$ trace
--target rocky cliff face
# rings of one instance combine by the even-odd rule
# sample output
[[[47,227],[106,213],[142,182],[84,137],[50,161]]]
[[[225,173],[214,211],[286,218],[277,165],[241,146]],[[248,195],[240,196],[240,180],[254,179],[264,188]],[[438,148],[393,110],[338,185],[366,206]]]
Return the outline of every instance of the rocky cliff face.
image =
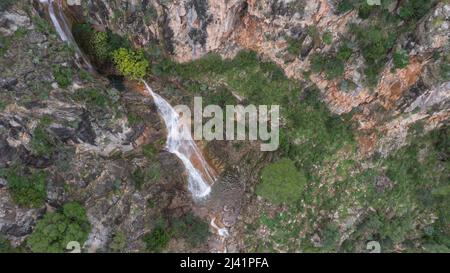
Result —
[[[38,219],[69,201],[76,200],[85,205],[93,229],[85,246],[86,251],[106,251],[117,234],[126,237],[121,251],[139,251],[143,249],[142,235],[152,230],[160,214],[180,216],[191,210],[209,220],[219,216],[221,224],[240,236],[244,225],[250,225],[262,200],[254,200],[252,193],[263,161],[269,161],[273,155],[263,155],[247,142],[242,150],[229,143],[209,143],[206,152],[223,174],[224,194],[213,193],[213,200],[208,204],[196,206],[187,194],[182,165],[176,158],[163,150],[164,127],[150,98],[102,76],[90,76],[76,66],[71,49],[64,45],[42,18],[46,16],[39,1],[21,1],[0,12],[0,41],[0,139],[0,169],[18,162],[24,166],[20,171],[25,177],[36,170],[46,170],[48,178],[45,203],[30,209],[17,205],[8,189],[8,182],[0,177],[0,230],[16,246],[21,245],[34,228]],[[368,27],[355,10],[338,12],[338,1],[317,0],[110,0],[67,0],[64,5],[74,21],[87,21],[100,31],[107,28],[130,39],[136,47],[147,48],[159,45],[176,62],[188,62],[213,52],[232,59],[242,48],[252,50],[281,67],[285,74],[304,86],[317,85],[329,109],[336,114],[352,113],[359,148],[356,160],[364,159],[376,154],[386,157],[408,143],[413,127],[419,123],[423,125],[422,131],[413,133],[420,135],[448,123],[450,115],[450,85],[448,74],[442,76],[442,66],[448,64],[450,9],[448,2],[438,1],[410,31],[398,37],[393,48],[406,49],[407,66],[395,69],[394,52],[388,52],[376,84],[369,86],[363,72],[367,65],[362,52],[357,49],[352,24]],[[340,78],[331,78],[323,71],[311,72],[315,55],[335,55],[344,43],[349,43],[353,53],[346,61]],[[168,251],[223,251],[223,238],[217,236],[210,239],[208,244],[193,248],[175,239]],[[229,251],[246,251],[242,237],[230,238]],[[347,226],[353,226],[366,212],[355,209],[345,220]],[[165,87],[166,83],[154,79],[152,85],[158,93],[172,95]],[[145,177],[146,182],[139,190],[140,176],[157,170],[158,176]],[[380,183],[389,188],[392,183],[388,178],[380,175]],[[153,144],[154,154],[148,157],[143,148]],[[261,237],[268,236],[268,230],[259,230]],[[328,173],[335,173],[334,166],[328,166]],[[269,211],[275,215],[276,208],[270,206]],[[175,90],[181,99],[186,94]]]
[[[73,58],[73,51],[61,41],[46,21],[31,21],[38,15],[27,13],[16,7],[0,15],[3,22],[0,31],[11,40],[0,60],[0,98],[1,102],[0,117],[0,168],[7,168],[14,164],[22,166],[16,176],[25,176],[39,170],[45,171],[47,179],[45,203],[34,204],[32,209],[14,203],[6,179],[0,185],[0,232],[11,240],[14,246],[20,246],[36,225],[36,219],[70,201],[76,200],[84,204],[93,229],[85,246],[86,251],[97,251],[107,248],[116,233],[124,237],[123,250],[136,251],[142,248],[141,236],[147,232],[161,209],[168,209],[172,213],[185,211],[192,203],[185,190],[173,191],[178,187],[184,189],[183,167],[172,154],[162,151],[165,135],[164,129],[152,100],[139,93],[115,89],[106,78],[91,76],[85,71],[78,69]],[[150,166],[153,178],[144,177],[155,182],[143,184],[141,192],[136,190],[140,180],[136,174],[150,172]],[[141,146],[148,143],[156,143],[153,158],[142,156]],[[158,208],[149,208],[148,202],[159,203]],[[179,204],[175,207],[169,207],[175,198]],[[134,122],[129,122],[126,117],[135,116]],[[94,97],[86,97],[83,92],[90,92]]]
[[[426,131],[438,126],[448,119],[448,96],[449,82],[440,80],[439,69],[445,59],[432,59],[433,54],[447,52],[450,46],[448,37],[450,14],[450,6],[444,2],[439,2],[426,14],[409,34],[399,37],[394,48],[407,48],[409,63],[405,68],[393,70],[393,54],[389,55],[377,84],[370,88],[366,86],[363,71],[366,66],[361,52],[356,52],[346,64],[343,79],[329,80],[324,73],[315,73],[306,79],[305,72],[311,71],[311,61],[314,54],[326,54],[335,52],[344,41],[352,38],[351,24],[365,24],[358,16],[357,10],[342,13],[338,12],[338,1],[302,1],[266,0],[262,1],[242,0],[223,1],[219,0],[139,1],[120,1],[89,1],[81,7],[72,1],[72,10],[82,12],[90,22],[102,26],[107,26],[123,34],[131,35],[138,46],[146,47],[154,43],[162,43],[177,61],[184,62],[196,59],[210,52],[216,52],[225,57],[233,57],[240,49],[251,49],[276,63],[283,68],[287,76],[303,81],[310,80],[319,87],[330,109],[339,114],[355,111],[360,112],[355,118],[364,132],[359,140],[367,156],[376,151],[384,155],[405,144],[406,130],[415,122],[420,120],[428,124]],[[329,44],[322,43],[324,34],[330,35],[333,42]],[[290,50],[293,41],[297,50]],[[392,3],[390,11],[396,7]],[[348,82],[352,85],[349,91]]]

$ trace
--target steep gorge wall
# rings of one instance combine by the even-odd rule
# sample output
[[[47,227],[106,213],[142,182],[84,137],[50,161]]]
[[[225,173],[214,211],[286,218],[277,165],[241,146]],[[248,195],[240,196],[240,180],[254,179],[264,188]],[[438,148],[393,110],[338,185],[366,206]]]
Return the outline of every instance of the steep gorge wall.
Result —
[[[342,86],[342,80],[328,80],[324,73],[314,74],[305,78],[305,72],[310,70],[312,55],[335,52],[349,32],[351,23],[364,24],[355,10],[340,14],[336,11],[338,1],[324,0],[317,1],[279,0],[173,0],[148,0],[142,1],[128,0],[105,1],[101,0],[79,1],[67,1],[71,10],[85,17],[92,23],[101,27],[107,27],[132,38],[136,46],[147,47],[155,43],[163,45],[176,61],[184,62],[196,59],[210,52],[215,52],[225,57],[232,57],[241,49],[254,50],[282,67],[287,76],[306,82],[310,81],[319,87],[331,111],[340,114],[352,111],[356,112],[355,119],[359,125],[361,150],[367,155],[377,151],[384,155],[405,144],[407,131],[411,125],[420,120],[426,123],[426,131],[447,122],[450,114],[448,110],[450,83],[439,80],[439,66],[446,60],[438,60],[431,58],[434,53],[448,51],[449,39],[450,5],[443,2],[438,3],[418,24],[410,34],[398,38],[396,47],[407,47],[409,56],[409,65],[401,69],[393,70],[392,55],[386,63],[377,85],[373,89],[366,86],[363,72],[365,65],[363,56],[357,51],[345,65],[344,80],[354,84],[354,90],[348,90]],[[292,54],[289,50],[289,38],[298,41],[299,54]],[[326,33],[331,33],[333,41],[332,45],[323,43],[320,38]],[[311,34],[310,28],[314,28],[315,33]]]

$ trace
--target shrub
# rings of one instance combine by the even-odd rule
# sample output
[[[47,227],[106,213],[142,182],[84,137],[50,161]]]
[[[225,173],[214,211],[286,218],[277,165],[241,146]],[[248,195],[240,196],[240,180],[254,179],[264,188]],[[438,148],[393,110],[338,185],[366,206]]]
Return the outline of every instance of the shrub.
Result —
[[[369,86],[373,86],[377,84],[379,75],[385,64],[387,60],[387,55],[393,46],[395,41],[395,33],[387,31],[379,26],[371,26],[367,28],[362,28],[353,26],[355,31],[357,35],[357,40],[363,56],[366,62],[366,67],[365,72],[367,80]]]
[[[0,233],[0,253],[11,253],[15,252],[15,250],[11,245],[8,239]]]
[[[109,248],[114,252],[118,252],[116,253],[122,252],[126,245],[126,238],[124,233],[123,232],[119,232],[115,234],[110,244],[109,243]]]
[[[69,86],[72,82],[72,71],[70,68],[64,67],[60,65],[55,65],[53,68],[53,75],[56,81],[61,88],[65,88]]]
[[[144,155],[146,158],[151,160],[154,159],[155,155],[157,154],[157,150],[155,146],[152,144],[146,144],[142,146],[142,151]]]
[[[297,56],[301,53],[301,41],[298,39],[292,37],[286,36],[285,38],[287,42],[287,51],[291,54]]]
[[[406,67],[409,63],[409,58],[408,54],[405,50],[401,49],[395,52],[393,56],[394,67],[398,69],[400,69]]]
[[[90,41],[90,46],[92,49],[93,53],[97,59],[101,62],[103,62],[107,61],[110,56],[110,48],[108,42],[108,34],[105,32],[94,31],[92,35]]]
[[[74,97],[77,101],[81,101],[89,105],[100,107],[104,107],[107,106],[108,102],[108,98],[104,93],[102,90],[100,90],[93,88],[81,88],[83,89],[78,89],[75,94]]]
[[[370,14],[371,14],[373,9],[374,9],[374,6],[368,5],[368,3],[364,3],[360,5],[358,11],[358,16],[363,19],[365,19],[369,18]]]
[[[99,68],[105,65],[109,65],[112,61],[112,53],[116,50],[122,47],[126,48],[130,48],[128,41],[120,36],[111,32],[110,30],[104,31],[98,31],[94,29],[91,25],[87,24],[75,24],[72,29],[73,35],[80,47],[90,58]]]
[[[160,167],[159,162],[152,162],[149,166],[144,169],[141,168],[137,168],[132,174],[132,178],[134,182],[137,189],[141,190],[143,185],[147,182],[155,181],[159,179],[160,177]]]
[[[331,33],[329,32],[325,32],[323,35],[322,39],[324,43],[328,45],[332,44],[333,40],[333,37]]]
[[[37,171],[28,175],[24,175],[22,170],[17,166],[15,166],[1,172],[0,171],[0,176],[4,177],[8,182],[8,188],[11,194],[12,199],[14,203],[18,204],[19,206],[37,208],[43,206],[47,196],[46,191],[46,174],[42,171]]]
[[[146,250],[152,252],[161,252],[168,244],[170,240],[170,234],[168,230],[160,226],[158,226],[153,229],[153,231],[148,234],[144,236],[143,241],[145,242],[146,246]]]
[[[189,212],[188,214],[180,218],[174,218],[171,225],[173,233],[177,237],[182,237],[186,239],[186,240],[191,246],[196,247],[206,241],[209,235],[209,225],[200,218],[196,216]]]
[[[143,51],[135,51],[125,48],[121,48],[113,52],[113,59],[116,66],[119,71],[124,75],[136,80],[141,79],[145,76],[149,67],[149,62],[145,58]]]
[[[143,118],[137,114],[133,112],[129,112],[127,115],[127,118],[129,126],[134,126],[140,124],[142,121],[143,123]]]
[[[34,155],[40,156],[48,158],[52,156],[55,150],[55,145],[56,145],[55,141],[50,134],[46,131],[46,126],[41,123],[33,130],[32,137],[30,143],[32,151]]]
[[[408,1],[403,1],[403,2],[399,10],[399,17],[405,20],[413,20],[417,21],[425,15],[433,6],[437,1],[435,0],[406,0]]]
[[[15,1],[13,0],[2,0],[0,3],[0,12],[6,10],[13,5]]]
[[[38,222],[34,231],[27,239],[27,244],[32,252],[56,252],[64,252],[68,243],[72,241],[78,242],[82,245],[87,240],[90,229],[90,224],[86,214],[85,208],[78,203],[72,202],[64,205],[60,212],[52,212],[48,213],[40,220]]]
[[[343,61],[335,57],[331,56],[325,56],[317,54],[316,54],[312,56],[311,61],[311,69],[313,73],[325,72],[327,79],[331,80],[332,79],[340,77],[344,74],[345,68]]]
[[[351,48],[350,48],[346,42],[344,42],[340,47],[337,53],[337,58],[345,62],[346,61],[350,58],[353,52]]]
[[[344,13],[353,9],[353,4],[351,0],[341,0],[338,5],[337,8],[337,12],[340,14]]]
[[[43,18],[39,16],[34,16],[32,19],[33,22],[39,32],[47,34],[53,33],[54,30],[48,22],[48,21]]]
[[[306,182],[305,176],[297,170],[293,161],[289,159],[285,158],[277,162],[268,165],[263,169],[261,177],[261,183],[257,186],[256,191],[257,194],[267,199],[273,203],[277,204],[285,202],[286,203],[291,204],[299,200],[304,186]]]

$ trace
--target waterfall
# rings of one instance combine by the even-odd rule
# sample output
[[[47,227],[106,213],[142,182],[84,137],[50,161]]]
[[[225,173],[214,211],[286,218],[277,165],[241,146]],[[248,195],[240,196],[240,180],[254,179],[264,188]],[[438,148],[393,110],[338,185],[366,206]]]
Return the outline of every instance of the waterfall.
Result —
[[[166,148],[169,152],[175,154],[182,162],[186,170],[188,178],[188,188],[195,199],[200,199],[208,196],[211,191],[211,186],[217,178],[215,172],[208,164],[193,139],[191,133],[190,128],[183,121],[175,110],[164,98],[153,92],[149,85],[144,81],[147,92],[152,96],[160,114],[164,121],[168,132]],[[62,40],[73,46],[77,55],[82,61],[85,66],[94,74],[95,70],[78,46],[71,32],[68,21],[64,14],[61,0],[39,0],[48,4],[48,10],[50,17],[55,29]],[[55,6],[54,1],[56,4],[57,12],[55,12]]]
[[[156,105],[165,123],[167,130],[167,138],[166,149],[177,156],[183,163],[188,173],[188,187],[193,196],[198,199],[207,196],[211,190],[209,183],[213,184],[216,178],[215,173],[205,160],[196,144],[192,138],[190,127],[184,122],[173,108],[164,98],[153,92],[149,85],[144,80],[144,83],[148,92],[153,98]],[[193,162],[197,163],[195,167]]]
[[[91,73],[95,73],[95,70],[87,58],[78,46],[72,34],[70,25],[66,17],[63,12],[62,0],[56,0],[56,2],[53,0],[40,0],[41,3],[47,3],[49,15],[53,25],[54,25],[56,31],[62,40],[73,46],[76,54],[77,58],[81,60],[83,66],[85,66]],[[55,3],[57,8],[57,14],[55,11]]]

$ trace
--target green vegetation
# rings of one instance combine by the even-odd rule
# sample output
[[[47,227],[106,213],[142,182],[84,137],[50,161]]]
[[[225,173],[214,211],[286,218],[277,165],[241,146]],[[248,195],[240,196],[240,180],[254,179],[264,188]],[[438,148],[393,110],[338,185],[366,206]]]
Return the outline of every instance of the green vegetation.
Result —
[[[113,238],[109,245],[110,250],[113,252],[118,253],[122,252],[126,245],[126,237],[124,233],[122,232],[116,232],[118,233],[114,234]]]
[[[325,73],[328,80],[329,80],[343,76],[345,67],[343,61],[333,56],[326,56],[318,54],[316,54],[311,57],[311,71],[314,73],[318,73],[323,72]]]
[[[55,79],[59,86],[59,87],[64,88],[68,87],[72,82],[72,71],[70,68],[59,65],[55,65],[53,68],[53,75]]]
[[[93,32],[92,36],[91,37],[90,45],[96,57],[101,61],[106,61],[109,56],[110,52],[108,42],[108,34],[105,32]]]
[[[387,55],[395,43],[395,33],[383,27],[379,26],[361,27],[353,25],[353,30],[356,34],[361,52],[366,62],[366,67],[365,72],[368,85],[373,86],[377,84],[379,75],[384,67],[387,60]]]
[[[30,173],[26,173],[21,167],[17,165],[0,171],[0,177],[3,177],[7,180],[9,192],[11,193],[12,201],[20,206],[34,208],[42,207],[44,203],[47,196],[46,189],[46,176],[45,172],[41,171],[35,171]]]
[[[148,182],[157,181],[160,177],[160,166],[159,162],[152,162],[145,168],[137,168],[132,174],[132,178],[134,182],[137,189],[141,190],[143,185]]]
[[[63,252],[70,241],[77,241],[82,245],[87,240],[90,229],[90,224],[83,206],[76,202],[72,202],[64,205],[61,211],[48,213],[40,220],[38,222],[34,231],[27,239],[27,244],[32,252],[50,252],[54,253]]]
[[[353,5],[352,0],[344,0],[340,1],[337,7],[337,10],[339,14],[341,14],[349,11],[353,9]]]
[[[345,71],[345,63],[351,56],[353,52],[351,48],[349,47],[347,42],[343,42],[336,53],[331,53],[326,55],[318,54],[313,54],[311,57],[311,72],[315,73],[319,73],[324,72],[328,80],[333,80],[331,79],[339,78],[343,76]]]
[[[402,34],[413,30],[421,18],[426,15],[431,8],[439,1],[435,0],[413,0],[399,1],[398,5],[398,9],[390,10],[389,7],[393,5],[393,0],[381,0],[381,5],[368,5],[367,1],[363,0],[341,0],[338,5],[338,13],[343,13],[353,9],[357,9],[359,17],[365,20],[362,24],[351,26],[350,33],[354,33],[354,37],[365,60],[366,64],[365,72],[367,85],[371,87],[375,86],[379,80],[379,75],[385,66],[391,52],[394,59],[395,68],[401,68],[407,66],[407,58],[408,52],[401,50],[392,53],[397,38]]]
[[[402,49],[400,49],[395,52],[393,56],[394,67],[398,69],[400,69],[406,67],[409,63],[409,57],[406,51]]]
[[[331,33],[329,32],[325,32],[323,35],[322,39],[325,44],[330,45],[331,45],[333,41],[333,37]]]
[[[2,57],[12,45],[14,42],[18,40],[24,38],[28,31],[27,29],[23,27],[19,27],[14,33],[12,36],[2,36],[4,35],[0,33],[0,56]]]
[[[173,235],[178,238],[185,238],[186,240],[191,246],[196,247],[200,245],[201,243],[205,242],[209,234],[209,225],[201,219],[191,213],[189,213],[184,216],[180,218],[172,218],[171,228]]]
[[[291,54],[296,56],[300,55],[301,51],[301,48],[302,44],[300,39],[298,39],[288,36],[285,37],[288,45],[287,47],[287,51]]]
[[[77,42],[80,47],[89,57],[92,62],[98,67],[103,68],[112,64],[113,60],[113,52],[121,48],[129,48],[130,46],[127,40],[118,35],[113,33],[109,30],[104,32],[95,30],[91,25],[87,24],[75,24],[72,29],[75,38]]]
[[[209,235],[209,225],[201,219],[191,213],[187,213],[181,217],[172,217],[168,220],[162,217],[158,219],[152,231],[143,237],[143,241],[146,246],[146,250],[152,252],[160,252],[166,248],[170,240],[173,238],[185,239],[192,247],[196,247],[205,242]]]
[[[212,100],[209,96],[217,97],[217,92],[204,92],[200,89],[211,90],[219,89],[230,97],[232,91],[241,96],[245,97],[248,102],[253,104],[280,105],[282,115],[286,122],[280,133],[280,149],[284,156],[289,157],[303,173],[308,176],[314,172],[315,166],[321,163],[323,159],[349,144],[353,146],[353,137],[350,120],[351,115],[338,116],[331,114],[324,103],[320,101],[320,92],[314,86],[306,87],[291,79],[287,79],[282,70],[274,64],[261,59],[256,53],[248,51],[242,51],[233,59],[222,60],[218,55],[210,54],[193,62],[178,64],[162,59],[152,64],[153,71],[160,77],[175,77],[184,83],[187,89],[195,94],[201,94],[207,100]],[[352,49],[345,49],[347,54],[340,54],[347,58]],[[200,88],[205,84],[207,88]],[[225,90],[222,85],[226,85]]]
[[[46,124],[45,120],[41,120],[37,127],[33,130],[32,137],[30,143],[33,154],[44,157],[49,158],[52,156],[56,149],[56,140],[48,133],[46,128],[48,124]]]
[[[344,62],[348,60],[351,56],[353,52],[352,50],[346,42],[344,42],[340,47],[336,55],[336,57],[340,60]]]
[[[42,33],[47,34],[53,33],[53,28],[48,22],[48,21],[43,18],[39,16],[34,16],[32,19],[34,25],[35,25],[37,30]]]
[[[147,159],[152,160],[154,159],[158,151],[157,151],[156,147],[152,144],[146,144],[142,146],[142,151],[144,155]]]
[[[15,0],[2,0],[0,3],[0,12],[6,10],[10,7],[15,3]]]
[[[449,81],[450,79],[450,53],[442,58],[442,61],[440,67],[440,74],[442,81]]]
[[[74,95],[74,99],[78,101],[86,103],[87,105],[99,107],[104,107],[108,105],[109,103],[109,99],[107,95],[108,94],[105,94],[103,90],[99,90],[94,88],[81,88],[83,89],[78,89]]]
[[[285,203],[292,204],[299,200],[306,182],[305,176],[298,171],[293,161],[289,159],[285,158],[275,163],[269,164],[263,169],[261,177],[261,183],[257,185],[256,192],[257,194],[267,199],[273,203],[277,204],[285,202]]]
[[[5,236],[0,233],[0,253],[12,253],[16,252],[16,249],[12,247],[9,241]]]
[[[113,59],[116,66],[119,71],[124,75],[136,80],[141,79],[145,76],[149,68],[149,63],[145,57],[142,50],[136,51],[129,49],[121,48],[113,52]]]
[[[146,250],[150,252],[161,252],[168,244],[170,240],[170,234],[168,230],[162,227],[158,226],[153,229],[153,231],[148,234],[144,236],[143,241],[145,242],[146,246]]]
[[[407,21],[413,20],[416,21],[423,17],[437,2],[437,0],[406,0],[408,1],[403,1],[402,5],[399,10],[399,17]]]
[[[128,124],[131,126],[135,126],[143,122],[143,118],[137,114],[133,112],[128,112],[127,116]]]

